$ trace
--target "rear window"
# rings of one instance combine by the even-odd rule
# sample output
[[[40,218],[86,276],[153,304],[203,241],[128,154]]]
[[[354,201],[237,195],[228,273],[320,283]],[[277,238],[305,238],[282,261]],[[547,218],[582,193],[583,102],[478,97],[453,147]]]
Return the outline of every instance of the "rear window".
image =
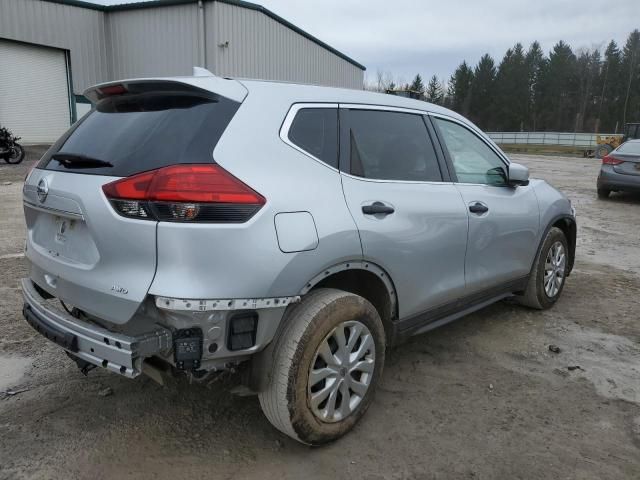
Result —
[[[213,162],[212,151],[240,104],[226,98],[212,94],[197,94],[193,92],[153,92],[141,94],[114,96],[102,100],[79,122],[52,147],[42,159],[38,167],[49,170],[124,177],[145,171],[182,163],[202,163]]]
[[[617,152],[628,154],[635,154],[640,155],[640,142],[627,142],[623,144],[617,149]]]
[[[288,135],[290,141],[297,146],[315,157],[336,168],[338,167],[338,130],[337,109],[333,108],[304,108],[299,110],[294,119],[289,130]]]
[[[629,124],[625,125],[625,135],[624,135],[626,139],[639,139],[640,137],[640,124]]]

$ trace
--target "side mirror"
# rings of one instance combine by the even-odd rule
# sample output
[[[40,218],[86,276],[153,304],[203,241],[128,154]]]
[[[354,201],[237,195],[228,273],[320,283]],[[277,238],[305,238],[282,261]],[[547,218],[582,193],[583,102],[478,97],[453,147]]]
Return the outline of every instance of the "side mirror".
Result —
[[[520,164],[516,163],[510,163],[509,167],[508,176],[508,184],[512,186],[525,186],[529,184],[529,172],[528,168]]]

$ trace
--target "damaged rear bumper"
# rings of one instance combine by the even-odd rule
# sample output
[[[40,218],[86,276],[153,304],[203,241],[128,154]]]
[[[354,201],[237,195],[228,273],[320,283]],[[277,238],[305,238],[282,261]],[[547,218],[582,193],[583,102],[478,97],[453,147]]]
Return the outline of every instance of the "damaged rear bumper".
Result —
[[[142,363],[145,358],[171,350],[172,335],[169,330],[158,326],[156,330],[137,336],[129,336],[112,332],[96,325],[79,320],[68,314],[51,308],[37,290],[29,278],[21,280],[24,301],[23,314],[30,325],[49,340],[57,344],[75,356],[91,364],[103,367],[127,377],[134,378],[142,373]]]

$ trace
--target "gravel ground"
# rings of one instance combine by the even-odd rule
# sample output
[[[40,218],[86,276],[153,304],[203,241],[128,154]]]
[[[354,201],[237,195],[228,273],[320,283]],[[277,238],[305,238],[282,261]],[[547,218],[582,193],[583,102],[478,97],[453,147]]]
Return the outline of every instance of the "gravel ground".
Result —
[[[21,253],[25,236],[20,201],[21,181],[37,154],[30,150],[30,157],[20,166],[0,165],[0,393],[0,459],[0,479],[103,478],[181,478],[304,479],[327,478],[407,479],[640,479],[640,234],[640,196],[614,195],[609,201],[596,200],[595,188],[598,160],[514,155],[513,159],[529,166],[534,176],[541,177],[566,192],[578,210],[579,234],[576,266],[556,307],[541,313],[506,303],[496,304],[446,327],[415,338],[388,354],[388,363],[374,404],[359,426],[342,440],[322,448],[306,448],[273,430],[261,413],[256,397],[239,397],[230,393],[232,379],[208,386],[177,383],[163,388],[144,378],[131,381],[97,370],[84,377],[61,350],[34,333],[22,318],[18,279],[28,274]],[[550,343],[561,347],[558,354],[548,351]]]

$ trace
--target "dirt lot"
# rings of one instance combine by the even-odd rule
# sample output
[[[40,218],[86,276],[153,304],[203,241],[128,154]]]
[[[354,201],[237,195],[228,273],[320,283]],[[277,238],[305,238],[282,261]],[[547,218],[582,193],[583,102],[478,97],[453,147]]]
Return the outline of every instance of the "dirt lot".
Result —
[[[382,384],[372,408],[354,432],[331,446],[313,449],[301,446],[275,431],[261,414],[257,398],[233,396],[226,382],[211,386],[161,387],[146,379],[131,381],[97,370],[84,377],[60,349],[41,338],[22,320],[18,279],[27,273],[21,253],[24,237],[19,194],[28,163],[19,167],[0,165],[0,391],[22,392],[14,395],[0,394],[0,479],[17,478],[161,478],[313,479],[318,478],[416,479],[639,479],[640,471],[640,196],[618,195],[606,202],[595,197],[596,160],[513,155],[514,159],[530,167],[534,176],[542,177],[568,194],[579,212],[579,235],[576,267],[556,308],[545,312],[530,311],[507,303],[500,303],[436,331],[417,337],[389,354]],[[548,344],[559,345],[561,353],[550,353]],[[114,394],[99,395],[108,386]]]

